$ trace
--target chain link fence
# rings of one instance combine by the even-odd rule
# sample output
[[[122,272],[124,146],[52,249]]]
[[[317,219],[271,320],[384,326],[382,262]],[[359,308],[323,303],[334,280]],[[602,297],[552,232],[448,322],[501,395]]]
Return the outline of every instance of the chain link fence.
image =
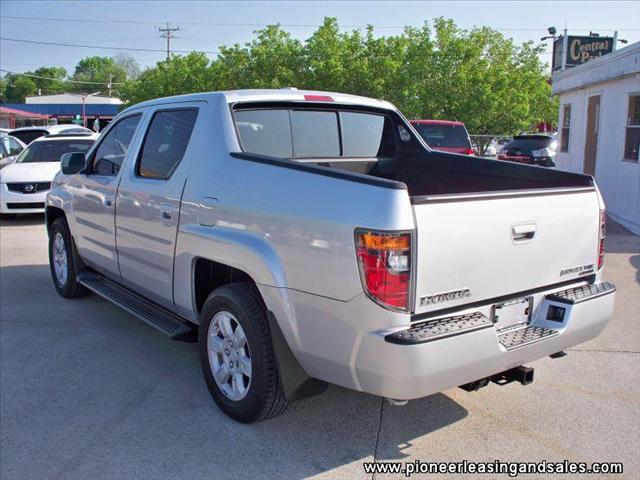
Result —
[[[489,134],[479,135],[471,134],[469,135],[472,145],[472,147],[478,156],[487,157],[495,157],[500,150],[512,137],[511,135]]]

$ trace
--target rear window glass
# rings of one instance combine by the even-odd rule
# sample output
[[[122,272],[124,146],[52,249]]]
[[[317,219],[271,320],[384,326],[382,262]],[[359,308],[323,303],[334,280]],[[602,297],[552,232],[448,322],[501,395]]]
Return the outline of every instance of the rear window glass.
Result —
[[[15,162],[20,163],[53,162],[59,162],[62,155],[66,153],[79,152],[86,153],[94,142],[94,140],[52,140],[50,141],[39,141],[28,146],[20,155]]]
[[[551,146],[553,139],[549,137],[543,138],[516,138],[518,137],[512,139],[505,145],[504,149],[519,149],[525,151],[529,151],[543,148]]]
[[[24,131],[12,132],[9,134],[20,140],[24,143],[28,145],[30,143],[34,140],[43,136],[47,135],[47,131],[43,130],[26,130]]]
[[[465,128],[460,125],[449,125],[421,124],[413,124],[414,127],[429,146],[433,147],[470,148],[469,138]]]
[[[381,115],[376,115],[347,112],[340,112],[340,124],[343,142],[343,156],[348,157],[374,157],[379,155],[385,123],[385,117]],[[391,135],[391,140],[393,143],[393,138]]]
[[[393,156],[395,152],[395,143],[390,122],[385,116],[371,113],[306,110],[265,109],[263,110],[240,110],[235,112],[235,120],[242,145],[245,152],[282,158],[335,158],[340,157],[363,158],[373,158],[379,156]]]
[[[296,158],[331,157],[340,157],[340,142],[339,138],[337,116],[336,112],[326,111],[291,111],[291,122],[293,138],[293,150]]]

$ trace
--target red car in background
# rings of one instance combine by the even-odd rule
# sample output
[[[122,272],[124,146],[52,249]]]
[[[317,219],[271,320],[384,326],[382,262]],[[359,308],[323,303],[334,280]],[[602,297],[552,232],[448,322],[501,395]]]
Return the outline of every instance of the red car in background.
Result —
[[[474,155],[469,136],[464,123],[455,121],[435,120],[411,120],[410,122],[417,131],[429,146],[435,150],[467,155]]]

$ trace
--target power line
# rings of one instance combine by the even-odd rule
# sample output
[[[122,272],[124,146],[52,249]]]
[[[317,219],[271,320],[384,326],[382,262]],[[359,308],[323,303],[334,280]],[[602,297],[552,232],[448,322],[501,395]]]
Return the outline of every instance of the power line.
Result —
[[[167,22],[155,21],[131,20],[80,19],[76,18],[27,17],[23,16],[13,16],[3,15],[1,18],[44,21],[92,23],[147,25],[154,25]],[[323,24],[314,23],[304,24],[287,24],[275,22],[271,23],[240,23],[218,22],[197,22],[181,21],[180,23],[186,25],[221,26],[227,26],[236,27],[240,26],[253,27],[261,27],[278,24],[283,27],[304,27],[309,28],[322,26]],[[573,31],[612,31],[616,30],[620,32],[628,31],[631,32],[639,32],[640,28],[600,28],[590,27],[588,28],[572,28]],[[507,31],[538,32],[546,30],[548,26],[538,28],[492,27],[494,30]],[[371,25],[375,28],[386,29],[404,29],[407,25]],[[339,25],[343,28],[363,28],[369,25]]]
[[[123,85],[125,82],[99,82],[85,81],[81,81],[66,79],[60,79],[42,76],[31,74],[23,73],[19,73],[3,69],[0,69],[0,71],[6,73],[14,75],[18,75],[35,78],[53,81],[57,81],[70,83],[83,84],[106,85]]]
[[[88,48],[127,51],[157,52],[165,52],[165,50],[159,49],[140,48],[130,47],[103,46],[79,44],[48,42],[21,39],[17,39],[4,37],[0,37],[0,40],[22,43],[32,44],[47,45],[70,47]],[[173,52],[180,53],[192,53],[192,50],[173,50]],[[200,53],[213,54],[218,54],[218,51],[196,51]]]
[[[169,23],[166,23],[166,27],[162,28],[158,27],[158,31],[161,32],[161,37],[167,39],[166,58],[168,62],[170,59],[170,55],[171,51],[170,46],[171,39],[175,37],[175,32],[180,31],[179,27],[171,28]]]
[[[22,43],[45,45],[63,46],[67,47],[90,48],[100,49],[123,50],[153,52],[165,52],[168,50],[143,48],[127,47],[101,46],[78,44],[72,44],[52,42],[48,42],[20,39],[16,39],[4,37],[0,37],[0,40]],[[187,50],[171,50],[175,53],[192,53],[219,54],[220,51]],[[546,51],[538,53],[549,54],[554,52]],[[181,38],[173,36],[170,38]]]

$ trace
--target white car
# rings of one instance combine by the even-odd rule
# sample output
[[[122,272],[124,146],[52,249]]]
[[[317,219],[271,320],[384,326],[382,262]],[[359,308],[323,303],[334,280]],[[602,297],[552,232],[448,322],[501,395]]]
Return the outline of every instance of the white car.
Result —
[[[46,194],[51,189],[51,182],[60,169],[60,158],[63,154],[73,152],[87,152],[99,134],[91,133],[89,134],[67,134],[51,135],[36,139],[22,151],[14,163],[7,166],[0,171],[0,213],[4,216],[10,216],[21,213],[43,213]]]
[[[94,132],[88,128],[73,124],[65,124],[63,125],[33,126],[29,127],[23,127],[11,130],[9,134],[12,136],[17,138],[28,145],[34,140],[43,136],[65,133],[68,134],[74,133],[83,134],[92,134]]]
[[[26,145],[18,139],[2,132],[0,132],[0,169],[14,162],[17,157],[26,147]]]

